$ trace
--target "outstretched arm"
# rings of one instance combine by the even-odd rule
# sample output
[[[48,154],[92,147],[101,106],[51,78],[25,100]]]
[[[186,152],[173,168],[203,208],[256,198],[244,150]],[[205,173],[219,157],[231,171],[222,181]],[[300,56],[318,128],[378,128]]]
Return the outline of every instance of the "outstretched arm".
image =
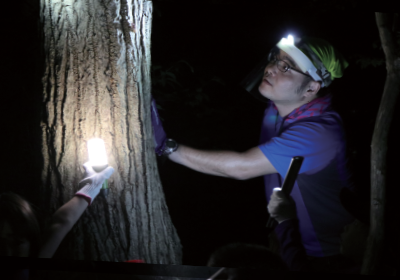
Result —
[[[61,242],[77,221],[81,216],[87,207],[88,206],[88,202],[84,197],[74,196],[73,198],[57,210],[54,214],[52,218],[51,224],[47,230],[44,237],[45,242],[42,247],[39,254],[38,258],[51,258],[54,254]]]
[[[230,151],[203,151],[187,147],[188,146],[179,145],[178,149],[174,152],[168,155],[169,159],[175,162],[200,172],[212,175],[227,177],[242,180],[250,179],[251,178],[274,173],[278,173],[274,167],[258,147],[255,147],[245,152],[241,153]],[[158,114],[156,104],[154,99],[152,99],[151,108],[152,125],[154,134],[155,146],[155,152],[160,156],[162,155],[166,147],[167,137]]]
[[[51,258],[64,238],[81,216],[87,207],[87,206],[91,204],[100,191],[103,182],[111,176],[114,171],[113,167],[108,167],[99,173],[95,172],[88,162],[83,165],[85,169],[84,179],[78,184],[82,187],[73,198],[57,210],[52,217],[51,223],[44,233],[44,241],[38,256],[40,258]]]
[[[197,171],[208,174],[236,179],[240,180],[244,180],[264,175],[276,173],[278,172],[258,147],[255,147],[247,151],[242,153],[230,151],[204,151],[191,148],[183,145],[179,145],[178,149],[169,155],[169,159]]]

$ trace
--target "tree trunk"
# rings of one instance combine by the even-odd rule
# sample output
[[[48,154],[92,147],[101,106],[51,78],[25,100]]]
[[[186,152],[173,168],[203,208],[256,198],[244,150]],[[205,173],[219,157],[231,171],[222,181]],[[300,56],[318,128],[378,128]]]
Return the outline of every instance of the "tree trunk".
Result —
[[[385,83],[384,90],[377,117],[374,130],[371,147],[371,210],[370,215],[371,219],[370,230],[362,268],[362,274],[374,275],[379,274],[381,265],[381,260],[383,256],[385,228],[386,184],[386,169],[388,134],[396,103],[397,98],[400,90],[400,59],[396,53],[396,49],[394,39],[394,35],[390,29],[389,18],[388,14],[380,13],[376,13],[376,20],[384,53],[386,58],[387,77]]]
[[[42,32],[44,73],[42,77],[43,102],[41,120],[43,162],[41,196],[43,203],[42,208],[52,213],[71,198],[78,189],[78,183],[84,172],[82,164],[88,160],[87,141],[95,137],[102,138],[105,142],[109,163],[115,170],[109,181],[110,192],[107,199],[99,195],[64,240],[54,257],[104,261],[123,261],[131,259],[143,259],[146,263],[163,264],[181,264],[181,244],[171,220],[158,173],[151,122],[150,46],[152,11],[152,1],[141,0],[40,0],[40,21]]]

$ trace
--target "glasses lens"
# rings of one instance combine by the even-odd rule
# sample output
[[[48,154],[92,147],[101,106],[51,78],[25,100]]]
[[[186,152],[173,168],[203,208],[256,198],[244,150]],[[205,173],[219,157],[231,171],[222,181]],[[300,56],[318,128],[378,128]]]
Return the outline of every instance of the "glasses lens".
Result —
[[[282,61],[278,61],[278,65],[277,66],[280,71],[285,72],[289,69],[289,66],[286,62]]]

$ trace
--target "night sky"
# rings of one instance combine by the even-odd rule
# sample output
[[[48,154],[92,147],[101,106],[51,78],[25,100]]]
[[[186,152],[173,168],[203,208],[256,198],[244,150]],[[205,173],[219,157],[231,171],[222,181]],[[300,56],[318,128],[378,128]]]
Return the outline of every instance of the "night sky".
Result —
[[[360,57],[384,59],[374,13],[349,12],[336,10],[325,11],[321,10],[292,10],[272,8],[265,0],[257,4],[246,1],[226,4],[221,1],[209,1],[214,4],[193,4],[191,0],[183,4],[173,1],[154,1],[151,51],[153,71],[153,94],[161,108],[159,109],[167,135],[178,142],[195,148],[244,151],[257,145],[265,104],[252,96],[239,86],[240,82],[282,37],[307,35],[323,38],[339,49],[350,64],[343,77],[334,81],[332,86],[335,91],[333,105],[342,117],[347,135],[350,162],[357,188],[367,201],[370,185],[370,148],[373,130],[386,75],[384,63],[377,67],[369,66],[363,69],[357,61]],[[266,244],[265,225],[268,218],[262,177],[241,181],[202,174],[168,161],[159,161],[160,174],[171,216],[183,244],[183,265],[205,265],[208,257],[217,247],[232,242],[244,242]],[[3,38],[7,38],[8,43],[1,46],[5,62],[2,68],[7,70],[3,78],[2,135],[4,162],[8,165],[2,169],[2,190],[12,189],[24,193],[31,183],[24,174],[24,170],[29,170],[29,163],[23,159],[32,155],[34,147],[30,141],[33,129],[31,120],[33,95],[30,91],[35,82],[35,59],[39,50],[32,42],[36,37],[36,24],[31,18],[24,18],[6,28],[3,23]],[[394,129],[399,126],[399,115],[396,111],[389,136],[388,169],[389,182],[394,182],[397,164],[395,160],[400,154],[399,148],[394,144],[400,140]],[[162,86],[161,77],[167,71],[175,75],[174,80],[181,85],[173,88],[171,82]],[[399,212],[394,206],[394,185],[388,184],[389,211]]]

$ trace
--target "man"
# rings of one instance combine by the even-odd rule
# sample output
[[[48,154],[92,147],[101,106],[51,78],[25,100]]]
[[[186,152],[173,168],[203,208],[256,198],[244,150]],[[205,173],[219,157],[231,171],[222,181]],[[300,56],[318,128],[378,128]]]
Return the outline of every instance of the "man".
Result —
[[[203,173],[243,180],[259,176],[264,176],[266,195],[268,202],[273,189],[281,186],[289,166],[291,158],[295,156],[303,156],[304,160],[292,192],[292,196],[296,204],[302,242],[309,257],[325,257],[338,255],[340,251],[340,234],[344,226],[355,220],[341,205],[339,195],[342,188],[350,187],[349,174],[346,168],[346,149],[344,135],[340,117],[330,106],[330,95],[324,96],[324,88],[330,85],[333,79],[341,77],[348,63],[327,41],[313,38],[303,38],[295,42],[293,36],[282,39],[270,53],[268,66],[266,65],[263,78],[259,87],[259,92],[270,101],[266,107],[262,128],[260,145],[242,153],[230,151],[202,151],[178,144],[172,139],[166,140],[165,135],[156,124],[157,119],[154,102],[153,105],[153,124],[156,137],[156,153],[168,156],[170,160]]]

